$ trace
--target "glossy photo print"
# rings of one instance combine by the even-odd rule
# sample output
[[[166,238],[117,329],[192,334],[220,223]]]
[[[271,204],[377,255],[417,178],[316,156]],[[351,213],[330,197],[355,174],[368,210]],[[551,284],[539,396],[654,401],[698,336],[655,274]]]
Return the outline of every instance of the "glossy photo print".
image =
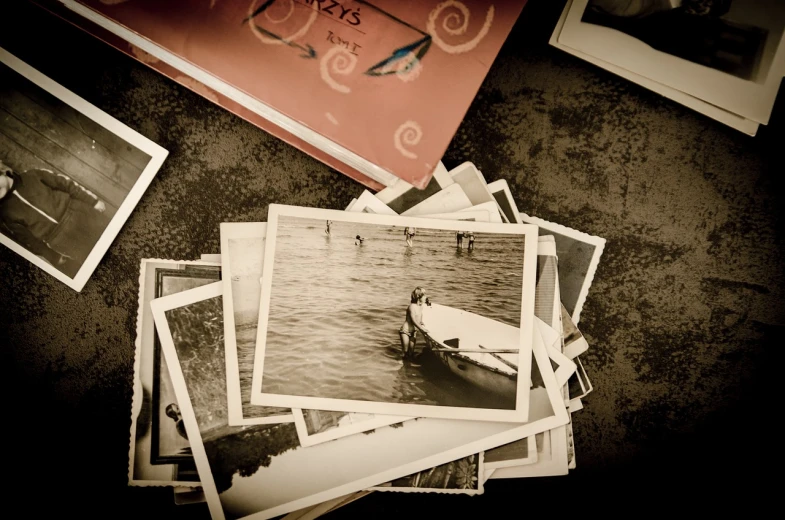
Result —
[[[55,82],[4,50],[0,48],[0,242],[77,291],[81,290],[160,167],[168,152]]]

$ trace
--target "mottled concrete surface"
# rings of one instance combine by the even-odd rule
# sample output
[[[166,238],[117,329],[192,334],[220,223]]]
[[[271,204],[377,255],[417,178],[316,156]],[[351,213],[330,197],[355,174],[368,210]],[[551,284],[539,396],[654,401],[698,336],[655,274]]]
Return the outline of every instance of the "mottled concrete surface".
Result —
[[[775,422],[785,308],[782,130],[785,125],[785,99],[780,99],[771,123],[752,139],[546,45],[562,3],[531,0],[445,156],[448,168],[471,159],[490,181],[506,177],[522,211],[608,239],[580,324],[591,346],[583,361],[595,388],[574,420],[578,468],[570,477],[489,482],[485,496],[472,498],[375,493],[330,517],[420,517],[430,510],[462,517],[485,514],[487,509],[564,514],[630,512],[662,507],[672,510],[678,498],[696,506],[765,505],[775,484],[761,472],[778,467],[780,438]],[[52,77],[170,151],[167,161],[80,295],[6,250],[0,249],[1,367],[5,399],[6,470],[12,483],[6,497],[24,496],[26,512],[74,514],[78,517],[128,517],[205,518],[208,512],[202,506],[174,507],[170,490],[126,487],[139,260],[146,257],[189,259],[219,251],[219,222],[265,220],[270,202],[341,209],[363,187],[74,29],[37,20],[5,27],[0,44],[48,72]],[[55,45],[45,50],[31,49],[29,34],[45,34]]]

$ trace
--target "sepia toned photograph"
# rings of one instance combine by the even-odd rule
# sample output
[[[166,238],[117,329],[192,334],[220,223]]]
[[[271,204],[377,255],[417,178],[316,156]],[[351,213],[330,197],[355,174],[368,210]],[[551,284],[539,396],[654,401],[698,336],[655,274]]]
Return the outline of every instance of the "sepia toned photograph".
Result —
[[[172,386],[170,374],[160,346],[160,339],[156,333],[154,340],[153,359],[151,446],[150,460],[152,464],[166,464],[188,462],[192,461],[188,440],[182,427],[180,409]],[[167,296],[219,281],[221,277],[221,269],[217,266],[202,266],[195,264],[186,264],[180,268],[155,268],[155,287],[154,298]]]
[[[149,306],[151,300],[164,294],[170,294],[216,281],[219,276],[220,266],[202,261],[180,261],[156,259],[143,259],[140,265],[139,288],[139,305],[137,312],[133,391],[129,452],[129,486],[174,486],[191,487],[200,485],[193,459],[188,452],[188,442],[177,428],[179,406],[174,395]],[[167,408],[174,417],[166,416]]]
[[[454,494],[479,495],[484,492],[484,481],[482,477],[485,473],[484,454],[481,452],[444,464],[376,486],[368,488],[375,491],[412,492]]]
[[[761,75],[765,77],[772,62],[763,63],[763,51],[767,40],[781,38],[785,18],[775,19],[766,16],[775,0],[640,0],[633,2],[626,0],[590,0],[581,20],[586,23],[599,25],[622,32],[647,44],[656,50],[691,62],[725,72],[746,80],[755,80]]]
[[[77,291],[81,290],[158,170],[167,154],[165,150],[96,108],[0,48],[0,242]]]
[[[393,426],[404,421],[412,419],[412,417],[402,416],[382,415],[335,411],[291,409],[301,446],[310,446],[363,432],[369,432],[384,426]]]
[[[606,243],[605,239],[575,230],[562,225],[546,221],[539,218],[521,214],[521,218],[524,223],[531,224],[538,226],[540,236],[550,235],[554,237],[558,262],[558,273],[559,289],[562,303],[572,318],[575,325],[579,322],[581,310],[585,301]]]
[[[572,0],[558,36],[558,44],[586,56],[603,67],[609,63],[614,71],[643,85],[753,135],[757,130],[757,125],[769,123],[782,78],[782,61],[785,50],[785,4],[779,0],[640,0],[633,2],[613,0]]]
[[[509,223],[522,223],[517,206],[513,198],[506,179],[500,179],[488,184],[488,189],[496,201],[501,211],[506,217]]]
[[[257,406],[250,403],[250,398],[259,308],[264,247],[267,223],[222,223],[220,227],[221,249],[224,289],[224,323],[225,331],[227,391],[229,403],[229,424],[234,426],[256,424],[266,424],[293,421],[291,409]]]
[[[568,416],[541,340],[533,341],[531,355],[542,375],[543,393],[531,397],[538,403],[530,421],[524,424],[467,420],[463,421],[419,418],[309,447],[299,446],[294,423],[230,427],[227,420],[226,380],[223,376],[224,346],[220,315],[222,311],[222,283],[216,283],[154,300],[150,304],[181,410],[184,428],[188,436],[212,518],[271,518],[422,471],[565,424]]]
[[[312,409],[459,419],[524,421],[528,405],[528,354],[532,335],[536,241],[534,226],[446,221],[365,214],[272,205],[270,209],[252,403]],[[469,236],[462,245],[455,237],[464,234]],[[329,235],[324,228],[327,220],[331,222]]]

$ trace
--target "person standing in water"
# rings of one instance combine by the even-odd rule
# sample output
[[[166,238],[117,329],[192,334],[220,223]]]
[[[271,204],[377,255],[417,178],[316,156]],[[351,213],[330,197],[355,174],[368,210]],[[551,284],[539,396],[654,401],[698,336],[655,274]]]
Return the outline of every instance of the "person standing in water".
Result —
[[[463,231],[459,231],[456,233],[457,247],[457,248],[462,249],[462,245],[463,241],[464,233]]]
[[[365,239],[358,234],[355,238],[355,245],[362,245]]]
[[[423,305],[425,298],[424,290],[420,287],[416,287],[411,294],[410,304],[407,309],[405,321],[399,330],[399,334],[401,343],[402,359],[409,359],[413,358],[416,346],[417,326],[424,332],[428,332],[423,323]]]
[[[406,227],[404,232],[406,241],[408,247],[412,247],[413,243],[412,239],[415,235],[417,230],[413,227]]]
[[[474,242],[475,238],[474,234],[475,233],[470,231],[468,234],[468,251],[472,251],[474,248]]]
[[[326,221],[326,226],[325,233],[329,236],[331,233],[331,221],[329,220]]]

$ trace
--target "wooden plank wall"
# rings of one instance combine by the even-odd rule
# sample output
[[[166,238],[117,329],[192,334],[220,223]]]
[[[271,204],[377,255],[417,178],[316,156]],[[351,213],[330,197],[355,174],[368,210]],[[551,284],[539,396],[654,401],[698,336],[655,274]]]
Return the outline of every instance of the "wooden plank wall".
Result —
[[[0,158],[14,170],[21,171],[37,168],[45,168],[67,176],[105,201],[109,215],[113,216],[137,180],[151,158],[146,154],[4,65],[0,63]]]

